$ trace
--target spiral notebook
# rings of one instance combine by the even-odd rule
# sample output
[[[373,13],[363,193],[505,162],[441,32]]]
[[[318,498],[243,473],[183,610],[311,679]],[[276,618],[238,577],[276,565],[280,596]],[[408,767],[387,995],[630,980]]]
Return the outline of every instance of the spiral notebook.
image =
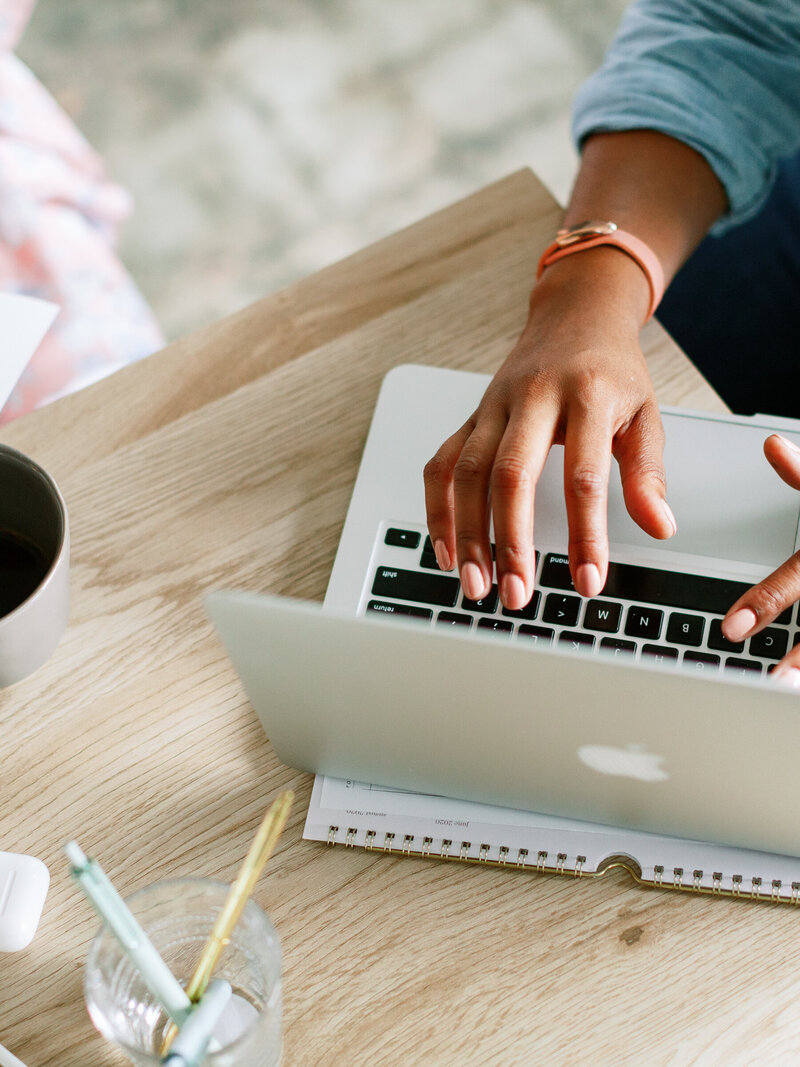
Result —
[[[800,632],[795,610],[740,647],[724,642],[718,620],[737,596],[796,549],[798,524],[797,495],[772,475],[759,451],[765,433],[776,428],[797,436],[797,423],[679,412],[666,413],[668,477],[680,532],[666,547],[643,536],[626,516],[617,483],[608,497],[612,563],[602,596],[586,603],[572,590],[564,549],[566,534],[558,450],[552,452],[537,492],[537,594],[523,613],[505,613],[493,593],[481,602],[467,602],[455,576],[439,573],[425,534],[420,471],[436,445],[472,411],[487,382],[484,376],[404,366],[387,376],[378,402],[323,607],[247,593],[213,593],[206,604],[278,756],[290,766],[318,772],[304,834],[309,839],[394,853],[588,878],[621,863],[645,885],[800,904],[800,858],[800,830],[796,823],[796,752],[800,744],[796,694],[769,684],[766,673]],[[724,473],[736,469],[737,493]]]
[[[800,903],[800,859],[611,827],[562,818],[402,791],[370,784],[318,775],[315,780],[304,830],[305,839],[386,853],[507,868],[522,871],[579,878],[598,877],[613,867],[623,867],[638,883],[658,888],[773,902]]]

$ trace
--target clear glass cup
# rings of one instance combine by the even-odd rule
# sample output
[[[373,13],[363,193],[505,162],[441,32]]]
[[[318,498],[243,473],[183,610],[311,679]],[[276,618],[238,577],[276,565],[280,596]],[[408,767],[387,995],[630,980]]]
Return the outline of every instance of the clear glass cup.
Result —
[[[282,1042],[281,948],[276,932],[267,915],[250,899],[212,975],[230,981],[234,995],[213,1032],[221,1047],[205,1056],[204,1067],[274,1067],[280,1062]],[[160,1063],[159,1048],[168,1019],[113,935],[104,926],[93,940],[85,966],[84,987],[88,1012],[99,1033],[118,1046],[137,1066],[152,1067]],[[160,882],[132,894],[125,901],[178,981],[187,985],[231,887],[224,883],[200,877]]]

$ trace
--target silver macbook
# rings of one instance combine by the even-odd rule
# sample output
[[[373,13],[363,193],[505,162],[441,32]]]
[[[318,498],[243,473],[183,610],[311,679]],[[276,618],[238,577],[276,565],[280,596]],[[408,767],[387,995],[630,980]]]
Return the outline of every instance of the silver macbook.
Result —
[[[484,375],[404,365],[391,371],[383,383],[323,606],[241,592],[210,593],[208,609],[279,758],[293,767],[343,778],[799,856],[800,830],[796,818],[796,752],[800,751],[800,696],[769,681],[768,672],[799,634],[796,606],[750,640],[734,646],[721,635],[720,619],[742,591],[792,554],[798,544],[798,497],[771,469],[762,455],[762,440],[776,428],[800,444],[798,425],[788,420],[724,416],[665,409],[668,496],[679,531],[668,543],[650,540],[627,516],[615,470],[609,496],[610,565],[608,582],[598,598],[580,598],[569,579],[561,447],[553,448],[536,494],[537,583],[534,598],[522,612],[509,613],[497,602],[496,589],[479,603],[465,600],[456,575],[439,572],[425,529],[422,466],[475,408],[490,378]]]

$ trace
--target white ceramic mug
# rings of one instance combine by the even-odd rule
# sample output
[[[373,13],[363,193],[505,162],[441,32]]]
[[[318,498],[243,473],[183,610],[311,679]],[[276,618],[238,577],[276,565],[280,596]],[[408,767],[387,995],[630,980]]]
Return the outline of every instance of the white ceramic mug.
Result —
[[[69,532],[66,506],[56,483],[38,464],[13,448],[0,444],[0,687],[10,685],[24,678],[45,662],[53,652],[65,629],[69,610]]]

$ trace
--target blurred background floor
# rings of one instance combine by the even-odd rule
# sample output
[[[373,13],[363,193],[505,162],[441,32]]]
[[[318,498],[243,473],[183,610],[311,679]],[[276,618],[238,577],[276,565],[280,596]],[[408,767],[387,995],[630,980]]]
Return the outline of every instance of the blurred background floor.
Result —
[[[271,0],[68,0],[40,0],[18,52],[105,159],[112,176],[131,190],[138,206],[123,235],[120,252],[170,340],[230,312],[377,239],[522,166],[531,166],[563,202],[576,167],[569,134],[570,103],[577,85],[598,65],[628,0]]]

